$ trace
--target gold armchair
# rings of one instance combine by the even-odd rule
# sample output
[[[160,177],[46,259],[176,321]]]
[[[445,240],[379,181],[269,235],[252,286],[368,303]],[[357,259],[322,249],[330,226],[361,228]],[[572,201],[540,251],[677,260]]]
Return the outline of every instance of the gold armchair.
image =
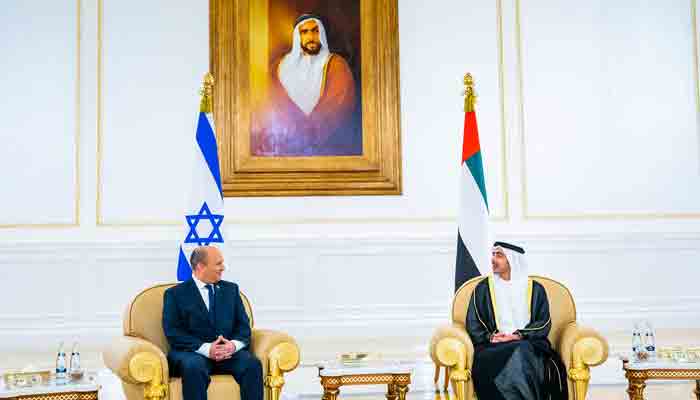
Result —
[[[106,366],[120,378],[127,400],[182,400],[181,378],[170,378],[166,356],[169,346],[163,332],[162,322],[163,297],[165,290],[175,284],[153,286],[144,290],[134,298],[125,312],[123,326],[123,336],[119,337],[102,353]],[[251,350],[262,363],[265,400],[279,400],[284,381],[283,373],[295,370],[299,362],[299,349],[294,339],[284,333],[271,330],[253,329],[253,318],[251,305],[242,292],[241,297],[250,320],[252,333],[251,342]],[[232,376],[214,375],[208,390],[208,398],[212,400],[240,400],[240,389]]]
[[[600,365],[608,358],[608,342],[597,331],[577,325],[575,304],[569,290],[560,283],[548,278],[533,276],[532,278],[544,286],[549,300],[552,327],[548,337],[554,348],[560,355],[567,369],[569,398],[573,400],[585,400],[590,376],[590,367]],[[477,277],[466,282],[455,294],[452,307],[452,324],[440,327],[435,332],[430,343],[430,353],[436,368],[436,384],[439,376],[439,368],[445,367],[458,400],[471,400],[475,398],[471,372],[474,350],[473,345],[465,327],[465,323],[468,303],[474,289],[482,277]]]

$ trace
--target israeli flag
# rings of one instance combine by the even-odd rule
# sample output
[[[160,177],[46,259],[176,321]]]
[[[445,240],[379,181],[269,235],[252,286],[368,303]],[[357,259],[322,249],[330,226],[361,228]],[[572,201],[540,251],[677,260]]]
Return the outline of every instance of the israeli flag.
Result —
[[[224,218],[224,207],[222,187],[216,139],[213,127],[213,121],[210,113],[200,112],[198,119],[195,140],[193,148],[195,152],[194,161],[191,171],[192,175],[191,189],[188,203],[184,217],[186,228],[184,238],[180,245],[177,273],[178,282],[189,279],[192,273],[189,263],[189,257],[194,247],[216,243],[224,243],[224,239],[221,231]]]

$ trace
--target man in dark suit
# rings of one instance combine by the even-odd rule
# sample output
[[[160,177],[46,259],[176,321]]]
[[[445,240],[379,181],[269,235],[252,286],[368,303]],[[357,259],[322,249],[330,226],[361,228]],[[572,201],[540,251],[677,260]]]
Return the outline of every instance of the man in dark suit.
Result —
[[[203,246],[195,249],[189,259],[193,274],[192,278],[166,290],[164,296],[163,319],[163,329],[171,348],[167,356],[172,376],[182,376],[183,400],[206,400],[211,374],[231,374],[240,386],[242,400],[263,400],[262,366],[260,362],[249,350],[251,335],[250,323],[239,293],[238,285],[220,279],[225,268],[222,253],[215,247]]]

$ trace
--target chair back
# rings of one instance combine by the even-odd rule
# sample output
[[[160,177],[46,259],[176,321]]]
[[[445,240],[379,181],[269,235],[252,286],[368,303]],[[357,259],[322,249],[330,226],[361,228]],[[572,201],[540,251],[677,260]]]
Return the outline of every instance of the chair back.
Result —
[[[555,346],[562,331],[569,323],[576,321],[576,310],[572,295],[568,289],[563,284],[551,279],[539,276],[530,276],[533,280],[541,284],[545,288],[550,306],[550,314],[552,321],[552,327],[548,336],[550,343]],[[458,290],[453,300],[452,313],[452,319],[454,323],[465,325],[468,303],[475,288],[480,281],[485,278],[480,276],[472,279],[464,283]]]
[[[163,331],[162,322],[162,315],[164,299],[164,293],[167,289],[176,285],[174,282],[170,284],[163,284],[152,286],[138,293],[128,306],[124,315],[123,328],[124,335],[142,338],[152,343],[160,348],[166,355],[169,349],[169,345]],[[253,317],[251,305],[246,296],[240,291],[240,295],[251,325],[251,330],[253,327]]]

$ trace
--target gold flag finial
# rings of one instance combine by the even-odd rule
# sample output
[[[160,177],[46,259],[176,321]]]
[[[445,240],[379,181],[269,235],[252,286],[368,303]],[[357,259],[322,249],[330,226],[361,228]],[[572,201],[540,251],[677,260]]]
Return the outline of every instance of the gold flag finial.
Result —
[[[475,106],[477,98],[474,88],[474,82],[471,73],[466,73],[463,82],[465,87],[464,92],[464,112],[472,112],[475,110]]]
[[[212,103],[213,96],[214,76],[209,72],[204,75],[202,87],[199,92],[201,96],[200,107],[200,112],[211,113],[213,109],[213,101]]]

